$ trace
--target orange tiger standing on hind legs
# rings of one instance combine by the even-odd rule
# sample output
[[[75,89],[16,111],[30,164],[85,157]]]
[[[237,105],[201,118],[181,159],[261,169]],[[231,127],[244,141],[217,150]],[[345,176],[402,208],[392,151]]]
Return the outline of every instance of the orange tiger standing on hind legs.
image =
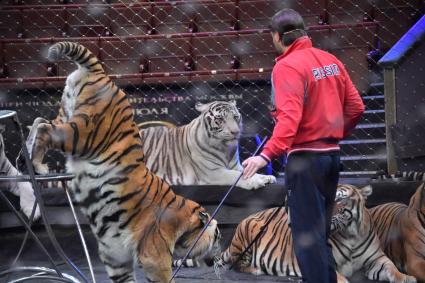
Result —
[[[419,282],[425,282],[425,183],[422,183],[411,198],[408,206],[401,203],[388,203],[374,207],[370,210],[379,239],[380,237],[381,246],[386,254],[396,265],[401,270],[417,278]],[[423,172],[419,179],[425,179]]]
[[[78,69],[67,77],[58,118],[52,122],[38,118],[33,126],[27,143],[36,172],[43,173],[46,169],[42,161],[47,149],[59,149],[68,155],[67,169],[76,175],[71,184],[75,197],[80,204],[83,212],[88,218],[92,231],[98,242],[99,255],[105,266],[110,279],[114,282],[135,282],[133,269],[134,261],[139,260],[149,281],[165,283],[171,279],[171,265],[173,253],[182,255],[209,219],[209,216],[200,205],[175,194],[167,183],[149,171],[143,162],[142,140],[139,135],[139,131],[133,119],[133,111],[124,92],[117,87],[105,73],[97,58],[86,48],[76,43],[60,42],[50,47],[48,56],[50,60],[57,60],[60,56],[65,55],[78,64]],[[219,250],[220,234],[217,227],[217,222],[213,220],[191,255],[192,258],[203,257]]]

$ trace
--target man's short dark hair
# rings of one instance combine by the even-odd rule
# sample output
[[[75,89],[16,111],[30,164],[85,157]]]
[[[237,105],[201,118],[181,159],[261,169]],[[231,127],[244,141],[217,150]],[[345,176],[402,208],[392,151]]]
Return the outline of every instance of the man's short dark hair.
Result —
[[[273,16],[271,20],[270,28],[272,32],[277,32],[279,35],[282,41],[285,46],[289,46],[298,38],[306,35],[304,22],[302,17],[299,13],[292,9],[282,9]]]

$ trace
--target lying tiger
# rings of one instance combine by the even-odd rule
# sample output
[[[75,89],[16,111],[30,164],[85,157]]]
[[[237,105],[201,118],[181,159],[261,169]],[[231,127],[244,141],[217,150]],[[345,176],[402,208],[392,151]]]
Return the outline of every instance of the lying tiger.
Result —
[[[8,190],[15,195],[19,197],[20,203],[20,207],[23,213],[29,218],[31,214],[35,201],[36,201],[32,186],[30,182],[0,182],[1,189],[4,188]],[[5,147],[3,138],[2,134],[5,129],[5,125],[0,125],[0,174],[3,174],[7,176],[16,176],[21,174],[12,164],[5,154]],[[34,216],[34,220],[39,219],[40,215],[39,207],[37,206]]]
[[[143,148],[145,155],[144,161],[149,169],[172,185],[230,185],[234,183],[243,169],[239,161],[238,143],[241,131],[241,115],[236,106],[236,102],[215,101],[207,104],[196,104],[196,110],[202,113],[188,124],[177,128],[153,127],[141,130],[140,134],[144,143]],[[276,178],[271,175],[256,174],[248,180],[240,179],[236,186],[249,190],[263,187],[267,184],[276,182]]]
[[[396,265],[401,270],[417,278],[419,282],[425,282],[425,183],[422,183],[411,198],[408,206],[400,203],[388,203],[374,207],[370,210],[382,248],[386,254]],[[421,181],[425,179],[425,173],[416,172],[409,175],[411,177],[406,179],[409,174],[405,174],[404,180],[414,181],[419,180]]]
[[[148,170],[143,162],[144,158],[139,130],[134,121],[133,110],[124,92],[116,86],[106,74],[98,59],[86,48],[74,42],[59,42],[50,47],[48,55],[50,60],[58,60],[63,54],[78,64],[78,69],[67,77],[58,117],[52,122],[38,117],[34,123],[27,141],[34,167],[38,173],[44,173],[48,168],[41,162],[48,149],[59,149],[68,155],[68,172],[75,174],[72,184],[72,190],[83,211],[98,242],[98,253],[112,282],[136,282],[134,276],[134,264],[136,260],[140,261],[149,282],[167,283],[171,278],[172,253],[183,255],[194,239],[210,218],[203,207],[174,193],[166,182]],[[191,254],[192,259],[213,255],[219,248],[220,232],[214,219]]]
[[[379,245],[379,240],[373,228],[370,215],[365,206],[365,197],[371,194],[371,188],[358,189],[350,185],[340,185],[337,190],[335,214],[332,219],[330,242],[336,262],[338,283],[348,282],[346,277],[350,277],[357,270],[364,269],[366,276],[372,280],[386,281],[398,283],[407,282],[417,282],[414,277],[400,273],[390,259],[385,256]],[[288,215],[283,208],[273,208],[256,213],[243,220],[238,226],[230,245],[222,254],[221,258],[224,263],[236,263],[236,268],[240,271],[257,275],[266,274],[280,276],[302,276],[293,249],[291,230],[288,224]],[[242,252],[256,236],[261,228],[273,214],[277,210],[279,210],[265,230],[263,234],[238,262],[239,257]]]

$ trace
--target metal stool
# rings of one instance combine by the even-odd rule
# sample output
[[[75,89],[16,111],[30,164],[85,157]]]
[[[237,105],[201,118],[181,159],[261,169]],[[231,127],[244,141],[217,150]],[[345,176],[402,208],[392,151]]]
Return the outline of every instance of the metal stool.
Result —
[[[11,119],[17,128],[20,136],[21,141],[22,151],[28,171],[28,175],[10,176],[0,176],[0,182],[8,182],[12,181],[21,182],[31,182],[33,187],[36,200],[33,207],[29,221],[25,220],[0,189],[0,195],[26,229],[26,233],[20,249],[13,263],[7,270],[0,272],[0,279],[13,273],[20,272],[32,272],[32,274],[9,281],[7,283],[14,283],[37,280],[44,281],[48,280],[53,281],[75,283],[90,282],[88,279],[72,261],[68,258],[59,244],[46,217],[45,208],[38,182],[39,181],[61,181],[67,197],[78,231],[89,267],[93,283],[96,283],[95,277],[86,243],[78,220],[66,182],[72,179],[74,175],[68,174],[59,174],[41,175],[35,176],[23,133],[16,111],[6,110],[0,110],[0,120],[5,119]],[[41,217],[49,238],[56,251],[72,270],[76,272],[82,281],[68,274],[61,272],[50,254],[37,236],[31,228],[37,204],[39,206]],[[21,254],[28,238],[29,234],[46,255],[52,266],[52,268],[33,266],[24,267],[15,265]]]

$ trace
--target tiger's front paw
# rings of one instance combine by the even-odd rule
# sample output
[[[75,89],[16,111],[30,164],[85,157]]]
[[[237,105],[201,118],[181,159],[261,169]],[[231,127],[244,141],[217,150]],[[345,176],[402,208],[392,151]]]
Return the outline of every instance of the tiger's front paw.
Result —
[[[33,165],[35,173],[41,175],[50,173],[49,172],[49,168],[47,164],[45,163],[37,162],[33,161]]]
[[[394,269],[389,272],[388,276],[389,282],[394,283],[417,283],[417,279],[415,277],[399,272],[394,265]],[[372,280],[374,280],[373,278],[369,278],[374,276],[369,275],[368,278]]]
[[[17,170],[23,174],[28,174],[28,170],[24,156],[21,150],[16,160],[16,166]],[[43,163],[33,160],[32,163],[33,168],[36,174],[42,175],[43,174],[47,174],[49,173],[49,169],[47,164],[43,164]]]
[[[28,217],[26,218],[30,218],[32,211],[34,203],[35,202],[30,203],[26,203],[21,201],[20,204],[22,212]],[[40,218],[40,213],[39,206],[37,205],[34,216],[34,221]]]
[[[403,281],[401,282],[406,283],[417,283],[417,279],[415,277],[408,275],[403,276],[405,277]]]
[[[26,174],[28,173],[28,169],[26,165],[26,163],[22,149],[21,149],[16,159],[16,167],[18,171],[24,174]]]
[[[276,179],[274,176],[270,175],[255,174],[255,175],[248,180],[247,179],[248,183],[246,187],[243,188],[250,190],[257,189],[264,187],[268,184],[276,183]]]
[[[337,272],[337,282],[340,283],[349,283],[348,279],[342,275]]]
[[[28,218],[29,219],[31,215],[33,209],[36,202],[36,199],[32,185],[30,182],[23,182],[18,184],[19,190],[20,206],[21,210]],[[37,205],[34,216],[34,220],[36,220],[40,217],[40,213],[39,206]]]

